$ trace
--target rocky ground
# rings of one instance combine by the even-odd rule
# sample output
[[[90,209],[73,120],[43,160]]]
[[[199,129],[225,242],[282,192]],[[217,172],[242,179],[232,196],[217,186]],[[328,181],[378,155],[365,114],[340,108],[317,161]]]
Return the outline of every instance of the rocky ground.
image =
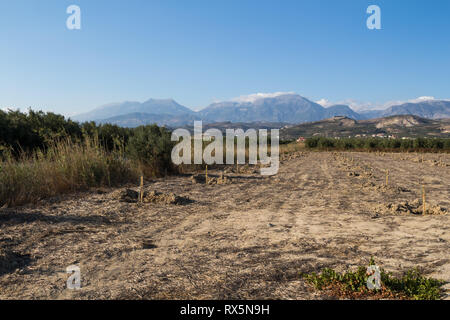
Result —
[[[0,299],[318,299],[331,298],[313,290],[299,277],[302,272],[318,272],[326,266],[342,271],[368,262],[371,256],[382,267],[396,274],[413,267],[419,267],[429,276],[450,281],[450,190],[450,155],[427,154],[423,155],[409,154],[299,152],[283,156],[278,176],[264,177],[258,174],[256,168],[241,167],[238,173],[233,166],[222,170],[207,170],[211,182],[207,183],[200,177],[189,174],[146,182],[143,204],[137,203],[139,187],[133,186],[117,190],[102,189],[43,201],[37,205],[0,209]],[[66,289],[66,268],[70,265],[78,265],[81,271],[81,290]],[[423,216],[422,187],[426,192],[426,210]]]

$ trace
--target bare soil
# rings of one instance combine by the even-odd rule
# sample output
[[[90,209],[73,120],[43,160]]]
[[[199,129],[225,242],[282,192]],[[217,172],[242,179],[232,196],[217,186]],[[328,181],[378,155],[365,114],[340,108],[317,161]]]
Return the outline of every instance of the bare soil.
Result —
[[[422,162],[422,155],[410,154],[300,152],[284,156],[277,176],[263,178],[254,168],[242,167],[239,172],[229,166],[225,171],[208,169],[208,178],[225,179],[231,183],[200,183],[189,174],[148,181],[144,187],[151,200],[141,204],[133,200],[136,194],[130,191],[130,201],[120,200],[127,189],[140,190],[136,185],[114,191],[105,189],[47,200],[36,205],[0,209],[0,299],[323,299],[332,298],[323,293],[314,291],[299,275],[305,272],[318,272],[326,266],[341,272],[367,263],[371,256],[383,268],[396,274],[414,267],[420,267],[426,275],[450,282],[450,181],[450,155],[425,154]],[[70,265],[78,265],[81,270],[81,290],[66,289],[66,268]],[[421,215],[422,184],[425,188],[427,207],[441,209]],[[415,202],[414,213],[398,209]],[[389,180],[386,186],[386,170],[389,170]]]

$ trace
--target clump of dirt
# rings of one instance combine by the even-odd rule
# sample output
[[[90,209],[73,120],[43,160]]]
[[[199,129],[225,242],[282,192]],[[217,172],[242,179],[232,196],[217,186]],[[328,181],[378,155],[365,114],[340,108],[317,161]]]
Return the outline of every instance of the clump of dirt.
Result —
[[[250,165],[246,164],[244,165],[240,165],[236,167],[236,165],[226,167],[224,171],[225,173],[230,174],[228,173],[247,174],[256,174],[260,172],[260,166],[254,165]]]
[[[226,177],[220,177],[216,178],[214,177],[212,178],[208,178],[208,182],[207,183],[211,185],[216,184],[220,185],[225,184],[230,184],[232,183],[231,179],[230,179]]]
[[[448,164],[444,162],[441,160],[429,160],[428,162],[431,166],[435,166],[444,167],[450,166],[450,164]]]
[[[206,176],[201,174],[196,174],[198,175],[193,175],[190,180],[194,183],[201,183],[211,185],[217,184],[219,185],[232,183],[232,180],[222,174],[218,177],[208,177],[206,181]]]
[[[206,181],[206,176],[201,174],[195,174],[197,175],[192,175],[191,177],[191,181],[194,183],[205,183]]]
[[[397,194],[405,192],[410,192],[412,191],[408,189],[400,186],[387,185],[383,184],[382,185],[374,183],[375,182],[367,181],[369,182],[365,182],[362,186],[362,189],[369,189],[378,191],[383,192],[389,192]]]
[[[137,202],[137,201],[139,197],[139,192],[136,191],[131,189],[124,189],[126,190],[119,191],[118,194],[113,196],[118,198],[118,200],[122,202],[133,203]]]
[[[185,197],[178,196],[173,193],[164,194],[153,190],[154,191],[146,192],[144,193],[143,200],[144,203],[152,203],[173,204],[179,204],[177,205],[186,204],[192,202],[189,198]]]
[[[177,204],[177,205],[190,203],[193,201],[186,197],[177,196],[173,193],[166,194],[153,190],[151,191],[144,191],[143,200],[141,200],[145,203],[171,204]],[[119,201],[124,202],[133,203],[137,203],[139,199],[139,192],[132,189],[126,189],[121,191],[115,196]]]
[[[157,246],[152,239],[144,239],[142,242],[142,248],[145,249],[153,249],[157,248]]]
[[[241,168],[240,167],[238,173],[251,174],[256,174],[260,173],[260,169],[258,168],[259,167],[246,165]]]
[[[291,153],[281,154],[280,159],[281,161],[285,161],[292,160],[303,157],[306,154],[303,152],[295,152]]]
[[[354,177],[358,177],[361,175],[359,173],[355,172],[351,171],[353,172],[349,172],[348,175],[349,176]]]
[[[0,275],[1,275],[13,272],[17,269],[22,268],[29,264],[31,260],[30,256],[7,250],[0,248]]]
[[[428,165],[433,166],[445,167],[450,166],[450,164],[449,164],[445,162],[441,160],[443,159],[435,160],[428,160],[421,158],[413,158],[412,161],[416,163],[423,163]]]
[[[426,203],[425,214],[423,211],[423,206],[420,200],[417,199],[409,203],[408,201],[399,203],[390,203],[386,205],[379,205],[375,207],[376,213],[381,214],[399,214],[406,215],[404,214],[425,215],[443,215],[447,214],[447,210],[439,206],[427,205]]]

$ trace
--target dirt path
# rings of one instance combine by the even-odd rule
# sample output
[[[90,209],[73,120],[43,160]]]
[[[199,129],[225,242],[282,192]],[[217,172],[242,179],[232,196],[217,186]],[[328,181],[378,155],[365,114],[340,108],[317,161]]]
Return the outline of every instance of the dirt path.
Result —
[[[32,207],[0,210],[0,299],[20,298],[31,299],[55,298],[60,299],[112,299],[131,298],[142,299],[306,299],[327,297],[313,292],[298,275],[303,272],[319,271],[324,267],[332,267],[342,271],[360,264],[366,264],[371,256],[384,268],[395,273],[419,265],[428,275],[450,281],[450,215],[423,216],[385,214],[377,215],[374,209],[377,205],[412,200],[420,197],[421,185],[425,181],[429,202],[450,209],[450,167],[434,165],[439,156],[427,154],[425,162],[415,162],[414,155],[341,154],[312,152],[286,157],[276,177],[262,177],[258,174],[229,174],[234,183],[219,185],[194,184],[187,175],[149,182],[147,189],[188,197],[195,202],[183,205],[125,203],[117,201],[117,192],[85,193]],[[77,291],[66,289],[66,267],[75,264],[81,267],[82,289]],[[390,188],[383,189],[386,168],[390,173]],[[446,154],[441,161],[450,164],[450,156]]]

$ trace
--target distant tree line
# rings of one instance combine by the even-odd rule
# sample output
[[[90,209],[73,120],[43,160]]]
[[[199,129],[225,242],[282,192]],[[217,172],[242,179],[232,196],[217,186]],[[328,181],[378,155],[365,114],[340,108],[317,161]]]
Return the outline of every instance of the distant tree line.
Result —
[[[450,151],[450,138],[426,138],[404,139],[370,138],[341,138],[313,137],[306,139],[305,144],[307,148],[314,149],[331,150],[329,149],[346,150],[381,150],[414,151]]]
[[[74,142],[79,141],[87,135],[90,136],[98,135],[99,140],[109,149],[113,148],[116,140],[120,139],[125,142],[128,140],[131,134],[131,130],[113,125],[97,125],[93,122],[87,122],[82,124],[75,122],[55,113],[30,110],[26,113],[18,111],[0,112],[0,144],[4,149],[8,148],[16,154],[23,152],[31,152],[37,149],[44,150],[56,141],[69,138]]]
[[[28,112],[12,111],[7,112],[0,110],[0,156],[4,157],[6,154],[17,158],[32,154],[38,150],[44,152],[59,142],[69,140],[73,143],[82,143],[84,139],[95,139],[100,146],[109,152],[120,148],[126,157],[154,167],[159,171],[167,169],[170,165],[170,154],[173,144],[170,138],[170,133],[166,128],[150,125],[133,128],[125,128],[109,124],[97,124],[93,122],[78,123],[55,113],[29,110]]]

